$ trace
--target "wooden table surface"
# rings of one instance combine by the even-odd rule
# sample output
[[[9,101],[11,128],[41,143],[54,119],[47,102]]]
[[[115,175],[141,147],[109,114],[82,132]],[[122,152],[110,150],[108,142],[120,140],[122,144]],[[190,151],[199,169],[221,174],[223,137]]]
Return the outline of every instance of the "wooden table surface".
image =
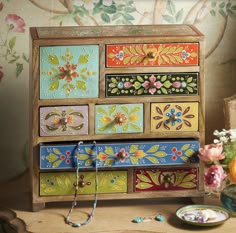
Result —
[[[157,199],[141,200],[125,200],[103,201],[98,200],[98,203],[94,218],[89,224],[78,229],[65,224],[64,219],[72,204],[68,202],[64,203],[50,203],[45,206],[47,207],[39,212],[31,212],[30,194],[28,172],[19,178],[1,185],[0,200],[0,219],[8,220],[12,226],[19,231],[12,231],[22,233],[26,232],[41,233],[71,233],[76,232],[85,233],[102,233],[121,232],[128,233],[128,230],[133,230],[133,232],[148,231],[159,233],[175,233],[192,232],[227,233],[236,233],[236,217],[232,217],[222,225],[211,227],[202,227],[189,225],[179,221],[175,214],[176,210],[180,207],[187,205],[192,204],[191,200],[187,198]],[[72,221],[82,222],[86,219],[92,208],[93,202],[88,202],[84,201],[79,203],[73,212]],[[141,217],[158,214],[159,213],[167,219],[163,222],[159,222],[154,219],[148,222],[137,223],[133,223],[132,219],[136,217]],[[220,205],[217,199],[206,198],[205,204],[215,204]]]

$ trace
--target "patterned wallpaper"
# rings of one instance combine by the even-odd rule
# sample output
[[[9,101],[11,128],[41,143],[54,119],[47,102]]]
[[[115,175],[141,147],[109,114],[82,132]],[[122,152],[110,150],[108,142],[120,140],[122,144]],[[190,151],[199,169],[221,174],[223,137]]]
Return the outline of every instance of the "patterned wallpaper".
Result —
[[[0,124],[1,134],[0,147],[1,151],[0,162],[0,181],[8,180],[24,172],[28,167],[28,137],[29,93],[28,95],[30,74],[29,70],[30,66],[29,61],[30,54],[29,41],[29,28],[36,26],[76,26],[147,24],[183,24],[187,23],[194,24],[206,37],[205,73],[206,81],[206,136],[207,142],[211,142],[214,129],[224,129],[223,99],[236,93],[235,60],[236,44],[234,40],[236,36],[236,0],[118,0],[0,0],[0,105],[1,109]]]

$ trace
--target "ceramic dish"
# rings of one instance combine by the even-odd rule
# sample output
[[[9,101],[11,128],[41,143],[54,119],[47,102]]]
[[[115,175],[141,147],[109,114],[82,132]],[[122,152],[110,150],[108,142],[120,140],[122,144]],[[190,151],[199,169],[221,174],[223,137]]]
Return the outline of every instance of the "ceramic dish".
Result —
[[[213,226],[217,225],[222,224],[230,218],[230,213],[224,208],[219,206],[211,205],[190,205],[179,208],[176,212],[176,215],[180,220],[189,224],[200,226]]]

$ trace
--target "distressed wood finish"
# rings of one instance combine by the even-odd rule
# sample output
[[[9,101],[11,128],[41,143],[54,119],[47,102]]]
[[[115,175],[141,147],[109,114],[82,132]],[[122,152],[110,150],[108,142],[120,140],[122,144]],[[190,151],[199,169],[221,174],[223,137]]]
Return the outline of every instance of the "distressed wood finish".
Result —
[[[203,165],[196,160],[196,154],[199,146],[204,144],[205,125],[204,120],[204,36],[193,25],[150,25],[138,26],[71,27],[49,27],[31,28],[31,49],[30,98],[32,107],[30,113],[30,151],[32,182],[32,195],[33,211],[44,207],[46,202],[73,201],[73,175],[75,177],[76,157],[72,155],[79,141],[84,142],[79,160],[82,165],[81,173],[95,175],[94,162],[98,163],[99,174],[121,174],[126,178],[118,185],[123,188],[121,192],[113,192],[107,183],[99,194],[99,199],[155,198],[160,197],[191,197],[200,198],[204,197],[203,170]],[[81,109],[74,117],[79,121],[72,121],[63,111],[59,113],[58,109],[66,107],[70,109],[75,106],[86,107],[86,111],[81,114]],[[62,133],[49,134],[42,131],[42,122],[46,123],[45,118],[53,121],[45,127]],[[151,178],[150,171],[155,172],[161,171],[158,183],[164,181],[163,185],[157,185],[157,181]],[[80,196],[80,200],[92,200],[94,196],[94,190]],[[66,133],[70,126],[77,128],[78,134]],[[49,193],[50,185],[57,183],[56,193]],[[94,151],[92,146],[85,150],[87,145],[93,145],[92,140],[96,142],[98,150]],[[140,181],[146,183],[143,189],[137,186]],[[156,184],[151,191],[147,188],[151,183]],[[63,192],[63,184],[72,190]],[[52,115],[55,109],[58,116],[52,119]],[[188,180],[192,185],[189,189],[185,184]],[[43,113],[43,109],[49,109],[49,115]],[[81,128],[77,125],[85,124]],[[82,131],[85,127],[86,133]]]

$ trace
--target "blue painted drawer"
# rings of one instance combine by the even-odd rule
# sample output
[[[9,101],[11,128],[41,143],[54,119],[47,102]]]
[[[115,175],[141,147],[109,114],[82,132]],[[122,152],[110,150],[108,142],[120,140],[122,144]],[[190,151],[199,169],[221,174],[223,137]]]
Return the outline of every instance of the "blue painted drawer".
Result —
[[[137,142],[129,143],[97,143],[97,145],[91,144],[83,144],[79,146],[80,153],[78,153],[78,144],[56,145],[46,145],[44,144],[40,145],[40,169],[64,169],[75,168],[77,163],[76,156],[78,156],[79,164],[80,168],[90,168],[94,167],[96,162],[99,167],[114,167],[137,166],[147,166],[159,164],[162,165],[166,165],[192,163],[197,163],[198,161],[196,154],[199,148],[199,142],[194,140],[187,141],[160,141],[162,142],[155,141]]]
[[[98,97],[99,89],[99,45],[82,45],[80,46],[48,46],[40,47],[40,99],[54,99],[77,98],[93,98]]]
[[[143,131],[143,104],[109,104],[105,105],[96,105],[95,108],[95,133],[98,134],[103,134],[126,133],[142,133]]]

